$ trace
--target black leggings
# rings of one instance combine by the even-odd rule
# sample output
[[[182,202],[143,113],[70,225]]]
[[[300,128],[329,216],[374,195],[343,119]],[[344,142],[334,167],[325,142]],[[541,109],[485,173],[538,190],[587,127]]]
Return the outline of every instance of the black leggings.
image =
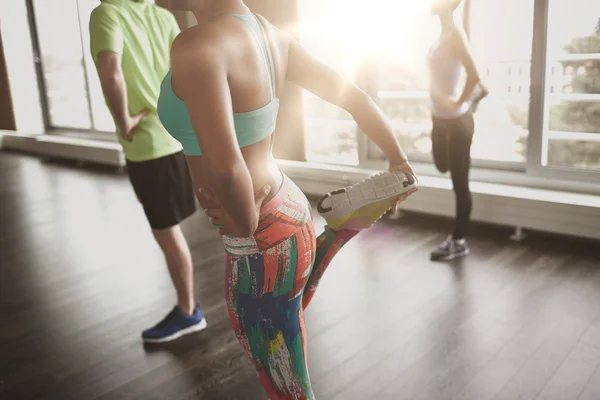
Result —
[[[432,117],[432,147],[434,162],[439,171],[443,173],[450,171],[456,199],[456,224],[453,238],[460,239],[466,237],[472,206],[472,199],[469,184],[469,172],[471,164],[470,152],[474,130],[474,121],[471,111],[462,116],[452,119],[443,119]]]

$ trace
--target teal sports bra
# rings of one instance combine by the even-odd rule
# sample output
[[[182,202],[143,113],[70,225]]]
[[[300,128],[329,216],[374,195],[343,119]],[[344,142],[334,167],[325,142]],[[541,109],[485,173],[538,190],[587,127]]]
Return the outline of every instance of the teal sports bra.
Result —
[[[262,24],[254,14],[225,14],[236,18],[245,23],[252,32],[263,51],[264,59],[269,72],[270,80],[270,100],[268,104],[256,110],[242,113],[234,113],[234,126],[239,147],[242,148],[259,142],[268,137],[274,132],[276,123],[279,105],[279,100],[276,96],[275,68],[267,37]],[[172,73],[170,69],[161,84],[157,108],[159,117],[163,125],[170,135],[182,144],[184,154],[198,156],[202,153],[186,107],[184,103],[174,92],[172,86]]]

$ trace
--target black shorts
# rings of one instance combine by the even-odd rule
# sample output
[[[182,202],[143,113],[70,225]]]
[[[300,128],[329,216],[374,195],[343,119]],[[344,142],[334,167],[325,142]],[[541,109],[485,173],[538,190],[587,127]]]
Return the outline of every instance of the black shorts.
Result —
[[[142,204],[147,218],[152,228],[158,230],[168,228],[178,224],[196,211],[196,206],[194,192],[190,174],[183,152],[179,152],[174,154],[153,160],[138,162],[127,161],[127,171],[137,197]]]

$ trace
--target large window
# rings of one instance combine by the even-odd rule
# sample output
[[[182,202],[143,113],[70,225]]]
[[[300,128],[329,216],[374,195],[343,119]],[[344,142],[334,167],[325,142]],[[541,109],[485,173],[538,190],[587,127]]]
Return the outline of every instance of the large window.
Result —
[[[475,115],[476,131],[473,143],[472,156],[476,159],[524,163],[527,154],[528,117],[530,90],[530,75],[533,32],[534,0],[472,0],[471,10],[471,46],[483,82],[490,90],[490,96],[483,100]]]
[[[45,92],[47,119],[50,128],[68,128],[82,130],[113,131],[114,125],[103,98],[97,74],[89,53],[89,17],[92,9],[100,3],[95,0],[32,0],[33,17],[37,34],[41,69]]]
[[[470,45],[484,84],[489,88],[490,94],[481,103],[475,116],[476,128],[472,150],[475,167],[517,170],[534,174],[558,170],[592,170],[600,168],[600,3],[587,0],[471,0],[470,17],[471,34]],[[437,19],[429,15],[428,1],[378,1],[306,0],[300,2],[301,38],[304,44],[326,62],[348,74],[375,99],[392,121],[402,145],[412,160],[431,162],[430,117],[428,86],[427,53],[439,34],[440,28]],[[309,95],[306,101],[309,160],[328,160],[335,163],[360,164],[381,160],[384,156],[375,145],[365,140],[349,116]],[[462,25],[462,9],[455,13],[457,24]]]
[[[95,131],[109,131],[114,132],[115,128],[114,122],[107,106],[105,102],[100,83],[90,51],[89,25],[91,13],[98,4],[98,0],[78,0],[80,25],[82,36],[82,46],[84,50],[84,66],[87,76],[88,89],[91,106],[91,113]]]
[[[349,38],[355,29],[357,2],[345,0],[303,0],[298,2],[300,10],[301,20],[299,32],[303,44],[310,49],[311,53],[349,78],[355,80],[357,55]],[[358,165],[359,161],[357,127],[350,115],[310,94],[305,93],[304,110],[306,117],[306,156],[309,161],[326,162],[324,161],[353,165]]]
[[[600,2],[585,0],[549,0],[546,73],[542,164],[547,166],[586,169],[600,169]]]
[[[476,127],[472,151],[475,166],[517,170],[532,174],[559,173],[583,179],[582,171],[596,173],[600,168],[600,2],[587,0],[470,0],[471,48],[484,83],[491,91],[475,113]],[[298,37],[311,52],[367,91],[391,119],[400,141],[413,161],[431,162],[431,154],[427,53],[439,34],[439,22],[429,14],[428,1],[399,0],[300,0]],[[39,49],[47,122],[50,127],[105,131],[114,131],[114,125],[104,101],[95,69],[89,54],[88,22],[91,10],[98,4],[98,0],[26,0],[30,6]],[[383,159],[379,149],[367,140],[348,114],[307,93],[304,100],[307,160],[352,165],[366,165]],[[462,9],[456,11],[456,23],[462,25]]]

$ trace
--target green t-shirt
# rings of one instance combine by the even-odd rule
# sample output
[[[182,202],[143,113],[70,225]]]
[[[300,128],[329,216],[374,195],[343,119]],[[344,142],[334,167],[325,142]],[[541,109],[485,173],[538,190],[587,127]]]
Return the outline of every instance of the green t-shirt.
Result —
[[[127,88],[129,115],[134,115],[148,108],[149,113],[136,129],[131,143],[118,136],[126,157],[130,161],[146,161],[166,156],[180,151],[183,147],[164,128],[158,117],[157,106],[161,83],[170,66],[170,47],[179,30],[175,17],[167,10],[159,7],[149,0],[134,1],[130,0],[102,0],[101,4],[93,10],[90,19],[91,54],[96,64],[99,52],[110,51],[121,55],[122,68]]]

